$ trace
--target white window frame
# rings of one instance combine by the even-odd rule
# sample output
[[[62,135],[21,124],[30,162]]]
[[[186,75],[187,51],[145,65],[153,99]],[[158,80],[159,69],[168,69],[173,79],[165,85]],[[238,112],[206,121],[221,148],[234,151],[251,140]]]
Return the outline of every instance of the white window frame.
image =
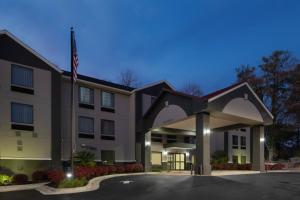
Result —
[[[83,86],[79,86],[79,103],[91,105],[94,105],[94,89],[87,87]],[[81,88],[89,90],[90,94],[89,92],[89,99],[90,101],[88,102],[82,101],[82,93]]]
[[[111,92],[103,91],[101,91],[101,107],[106,108],[114,109],[115,107],[115,94]],[[111,103],[112,105],[110,106],[104,105],[104,99],[103,101],[104,96],[103,95],[104,93],[112,95],[111,96]]]
[[[26,67],[19,65],[15,64],[11,64],[11,86],[14,86],[23,88],[28,89],[32,89],[33,91],[34,87],[34,70],[32,68]],[[32,86],[30,87],[24,85],[13,83],[13,76],[14,76],[13,72],[13,68],[18,68],[26,70],[31,71],[32,75]]]
[[[115,139],[115,121],[111,120],[103,119],[101,119],[101,136],[105,136],[114,137]],[[113,134],[107,134],[103,133],[103,122],[106,122],[104,121],[113,123]]]
[[[92,117],[82,116],[78,116],[78,132],[79,134],[94,135],[95,131],[95,119]],[[85,132],[81,131],[79,125],[80,123],[79,122],[80,118],[92,119],[93,121],[93,132]]]
[[[33,105],[21,103],[15,102],[11,102],[11,123],[16,124],[32,125],[34,124],[34,110]],[[21,122],[13,121],[13,114],[12,110],[13,108],[13,104],[27,106],[27,107],[31,107],[32,109],[32,119],[30,123]]]

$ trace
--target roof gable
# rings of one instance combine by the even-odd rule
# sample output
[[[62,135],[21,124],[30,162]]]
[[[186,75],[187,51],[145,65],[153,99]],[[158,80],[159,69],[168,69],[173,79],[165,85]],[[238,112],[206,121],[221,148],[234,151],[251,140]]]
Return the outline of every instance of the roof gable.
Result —
[[[37,52],[30,47],[24,43],[10,32],[6,30],[0,30],[0,40],[7,40],[5,41],[0,42],[0,51],[3,56],[6,55],[11,54],[11,50],[10,52],[7,48],[11,48],[8,46],[13,46],[11,45],[7,46],[7,45],[13,43],[9,40],[15,41],[14,42],[18,45],[14,47],[17,48],[20,53],[21,51],[20,47],[21,48],[25,49],[27,51],[42,62],[54,70],[60,73],[62,73],[62,70],[57,66],[45,58]],[[19,62],[17,63],[29,65],[27,63],[23,63],[18,61]],[[16,62],[15,61],[10,59],[10,61]],[[1,45],[2,43],[3,45],[3,46]]]

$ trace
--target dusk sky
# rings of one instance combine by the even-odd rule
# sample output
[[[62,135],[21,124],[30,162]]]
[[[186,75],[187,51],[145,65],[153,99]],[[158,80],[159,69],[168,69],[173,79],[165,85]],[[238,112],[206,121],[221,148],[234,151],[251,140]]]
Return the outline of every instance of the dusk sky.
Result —
[[[205,93],[227,86],[235,81],[235,68],[241,64],[258,65],[262,56],[271,54],[275,49],[290,50],[294,56],[300,58],[300,0],[248,0],[209,0],[205,1],[147,0],[109,0],[97,1],[87,0],[83,1],[27,0],[20,1],[10,0],[0,0],[0,29],[6,29],[18,37],[24,42],[64,70],[69,70],[70,66],[69,33],[70,27],[74,25],[79,57],[79,73],[106,80],[117,81],[121,70],[129,68],[135,71],[143,84],[164,79],[168,81],[178,89],[187,81],[193,81],[200,84]]]

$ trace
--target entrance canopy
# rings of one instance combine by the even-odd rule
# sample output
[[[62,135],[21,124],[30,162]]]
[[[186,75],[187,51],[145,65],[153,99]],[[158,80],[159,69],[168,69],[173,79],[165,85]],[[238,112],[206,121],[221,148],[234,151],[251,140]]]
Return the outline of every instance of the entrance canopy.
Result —
[[[195,145],[186,146],[186,143],[176,144],[178,143],[164,144],[165,149],[177,148],[178,149],[194,149],[195,162],[194,169],[196,174],[211,174],[210,157],[210,133],[246,127],[252,127],[251,133],[252,169],[264,171],[264,126],[272,123],[273,116],[251,88],[247,82],[242,82],[217,91],[202,97],[193,96],[170,90],[163,90],[156,100],[151,106],[144,116],[144,127],[146,132],[145,141],[149,144],[151,140],[151,134],[155,133],[171,135],[195,135]],[[145,152],[149,151],[152,149],[147,145]],[[173,137],[169,136],[170,140]]]
[[[169,129],[180,130],[184,130],[186,135],[191,135],[195,134],[196,128],[196,114],[198,113],[205,112],[210,114],[210,130],[216,130],[234,128],[246,126],[263,125],[268,125],[272,123],[273,116],[250,87],[248,83],[245,82],[236,84],[212,93],[202,97],[199,97],[188,95],[170,90],[163,90],[161,94],[145,114],[146,125],[148,130],[156,131],[160,129],[165,131]]]

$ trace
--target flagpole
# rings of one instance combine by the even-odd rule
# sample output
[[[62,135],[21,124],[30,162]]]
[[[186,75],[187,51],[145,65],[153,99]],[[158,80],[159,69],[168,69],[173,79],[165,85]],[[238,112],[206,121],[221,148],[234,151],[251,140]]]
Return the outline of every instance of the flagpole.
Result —
[[[74,132],[74,95],[74,71],[73,54],[73,48],[74,34],[73,27],[71,27],[71,73],[70,77],[71,81],[71,90],[70,103],[71,107],[70,112],[70,129],[71,135],[70,158],[70,162],[71,172],[73,175],[74,169]]]

